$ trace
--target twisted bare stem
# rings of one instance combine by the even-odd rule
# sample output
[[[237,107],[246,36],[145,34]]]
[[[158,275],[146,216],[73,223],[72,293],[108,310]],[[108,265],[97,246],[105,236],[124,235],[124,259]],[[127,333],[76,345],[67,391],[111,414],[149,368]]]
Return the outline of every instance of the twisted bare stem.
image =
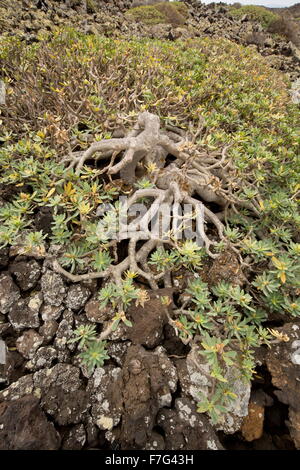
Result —
[[[228,145],[220,152],[207,153],[197,147],[196,140],[198,134],[189,141],[184,139],[184,131],[169,126],[166,130],[161,129],[159,117],[148,112],[141,112],[132,130],[123,138],[106,139],[94,143],[84,152],[71,153],[62,161],[70,163],[68,168],[74,168],[78,175],[87,160],[111,160],[100,173],[105,173],[110,177],[118,173],[126,183],[135,183],[137,167],[144,168],[152,164],[152,171],[146,176],[152,179],[153,188],[141,189],[136,190],[127,201],[127,210],[142,198],[147,200],[147,211],[139,220],[130,225],[130,231],[127,236],[128,243],[128,255],[123,261],[100,272],[94,272],[78,275],[66,272],[56,260],[53,266],[55,270],[74,282],[90,279],[109,278],[120,284],[123,272],[129,269],[136,272],[145,279],[153,289],[158,287],[157,282],[163,276],[153,274],[147,263],[147,258],[154,249],[165,244],[173,246],[171,239],[154,238],[148,228],[149,224],[159,213],[159,207],[166,203],[174,206],[171,232],[175,232],[180,225],[178,211],[180,203],[190,204],[195,212],[203,211],[205,221],[215,227],[220,241],[224,239],[224,226],[221,221],[228,212],[228,207],[238,205],[238,199],[228,185],[232,168],[227,156]],[[217,243],[206,234],[204,220],[199,231],[208,255],[214,258],[219,256],[210,249]],[[217,214],[213,213],[206,204],[211,202],[219,203],[221,211]],[[177,160],[166,166],[166,157],[169,153]],[[137,242],[145,243],[137,250]],[[203,202],[196,198],[201,197]]]

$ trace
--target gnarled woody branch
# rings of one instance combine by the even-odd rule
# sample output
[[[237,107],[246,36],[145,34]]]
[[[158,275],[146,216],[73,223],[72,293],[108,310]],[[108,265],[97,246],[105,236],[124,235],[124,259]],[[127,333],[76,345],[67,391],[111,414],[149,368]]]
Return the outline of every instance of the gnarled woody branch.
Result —
[[[183,139],[182,132],[169,130],[161,130],[159,117],[148,112],[141,112],[138,117],[137,122],[130,133],[124,138],[114,138],[93,143],[86,151],[67,156],[64,160],[79,173],[87,160],[111,159],[109,164],[104,170],[110,175],[114,175],[120,172],[121,178],[128,182],[134,182],[136,169],[139,163],[148,164],[153,162],[155,170],[149,175],[157,187],[135,191],[128,200],[128,209],[140,198],[154,198],[146,212],[135,225],[130,227],[136,231],[128,234],[128,256],[117,265],[112,265],[104,271],[79,275],[70,274],[55,261],[53,268],[75,283],[86,279],[105,278],[110,278],[120,285],[123,272],[128,269],[135,271],[146,279],[152,288],[157,288],[157,282],[162,276],[155,276],[147,266],[147,257],[153,249],[164,244],[172,245],[172,241],[158,238],[154,239],[148,229],[149,222],[157,215],[161,204],[167,203],[174,207],[172,224],[173,232],[178,228],[178,218],[176,210],[182,202],[192,205],[195,214],[203,209],[205,221],[213,224],[216,228],[220,240],[224,239],[224,227],[219,217],[215,214],[205,205],[205,201],[217,203],[226,210],[230,204],[237,204],[237,199],[229,188],[228,183],[230,166],[226,160],[226,147],[220,154],[216,153],[208,154],[198,149],[193,139],[189,142]],[[204,221],[198,228],[208,254],[212,257],[218,256],[210,250],[215,243],[206,235]],[[164,168],[166,154],[172,154],[176,159],[172,164]],[[192,196],[196,193],[204,200],[204,204]],[[143,246],[137,251],[137,245],[138,241],[144,241]],[[114,162],[119,155],[120,161]]]
[[[135,171],[139,162],[146,164],[155,163],[158,169],[163,167],[167,153],[177,158],[176,164],[178,168],[184,164],[188,164],[186,177],[192,192],[196,192],[200,197],[209,202],[215,202],[222,205],[226,205],[226,198],[222,189],[213,186],[218,179],[212,172],[217,168],[221,169],[226,157],[226,151],[228,147],[223,148],[221,159],[213,157],[197,150],[195,144],[184,140],[173,131],[161,131],[159,117],[148,112],[139,113],[137,122],[132,131],[125,138],[115,138],[102,140],[94,143],[84,152],[76,152],[65,157],[63,161],[70,162],[69,168],[75,168],[78,174],[86,161],[91,159],[98,160],[104,160],[113,156],[113,161],[120,153],[124,153],[120,161],[114,164],[110,163],[105,170],[110,176],[120,172],[123,180],[128,183],[133,183],[135,179]]]

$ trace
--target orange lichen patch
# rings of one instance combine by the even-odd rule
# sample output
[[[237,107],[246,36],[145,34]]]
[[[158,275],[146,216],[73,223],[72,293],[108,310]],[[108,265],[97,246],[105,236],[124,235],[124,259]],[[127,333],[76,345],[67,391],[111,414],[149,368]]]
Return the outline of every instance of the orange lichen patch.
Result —
[[[246,441],[250,442],[254,440],[258,439],[262,436],[263,432],[264,416],[264,407],[257,404],[253,402],[250,402],[248,408],[248,415],[244,418],[241,430],[242,434]]]

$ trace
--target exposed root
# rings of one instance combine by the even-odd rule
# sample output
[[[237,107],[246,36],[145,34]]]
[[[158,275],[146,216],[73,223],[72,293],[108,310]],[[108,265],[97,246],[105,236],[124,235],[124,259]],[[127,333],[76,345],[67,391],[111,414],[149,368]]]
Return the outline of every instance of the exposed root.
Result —
[[[191,206],[194,217],[198,215],[196,235],[200,237],[209,256],[215,259],[218,255],[212,248],[217,242],[208,236],[205,227],[207,222],[216,228],[219,240],[225,240],[222,220],[226,219],[230,206],[235,211],[238,204],[256,212],[255,203],[238,199],[238,190],[230,184],[231,173],[234,169],[227,157],[228,145],[220,152],[208,153],[198,148],[196,141],[201,132],[203,123],[189,141],[185,140],[183,130],[168,126],[166,130],[161,130],[159,117],[148,112],[143,112],[138,116],[137,123],[125,138],[114,138],[93,143],[85,152],[72,153],[63,160],[79,174],[84,164],[89,160],[111,160],[101,172],[111,176],[119,173],[123,181],[133,183],[136,179],[137,165],[152,169],[148,174],[154,187],[136,190],[127,201],[127,211],[142,199],[146,202],[146,212],[129,224],[127,233],[122,233],[120,239],[128,239],[128,256],[121,262],[108,268],[104,271],[78,275],[70,274],[55,261],[54,269],[72,281],[77,282],[88,279],[109,278],[120,284],[122,279],[122,274],[128,269],[135,272],[146,280],[153,290],[158,288],[158,281],[164,277],[166,286],[170,284],[170,277],[167,272],[155,276],[147,264],[147,257],[154,249],[165,244],[176,247],[176,235],[183,231],[185,222],[180,215],[180,204],[187,204]],[[167,216],[161,213],[161,207],[165,204],[172,207],[171,228],[168,233],[163,233],[161,227],[162,219]],[[216,215],[205,205],[212,202],[218,204],[221,210]],[[172,164],[164,167],[167,154],[177,158]],[[137,250],[137,242],[143,242],[142,246]],[[201,197],[202,202],[194,197]]]

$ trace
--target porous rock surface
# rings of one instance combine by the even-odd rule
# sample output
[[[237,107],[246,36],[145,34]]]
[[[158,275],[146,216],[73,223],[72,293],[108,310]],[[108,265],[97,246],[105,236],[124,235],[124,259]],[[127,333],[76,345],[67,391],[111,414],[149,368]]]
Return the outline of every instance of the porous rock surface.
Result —
[[[281,402],[289,406],[289,419],[288,426],[297,449],[300,449],[300,402],[299,398],[300,394],[300,321],[285,324],[282,328],[277,329],[290,339],[286,342],[281,342],[274,344],[268,353],[266,359],[266,363],[272,377],[272,382],[275,387],[279,389],[275,394]]]
[[[223,448],[216,434],[207,417],[198,413],[194,401],[188,398],[177,398],[175,401],[175,409],[165,408],[160,411],[158,415],[157,423],[164,430],[165,436],[165,448],[169,450],[220,450]]]
[[[210,4],[206,5],[196,0],[184,0],[189,12],[184,25],[161,24],[147,25],[129,18],[125,13],[130,8],[137,5],[150,3],[146,0],[137,1],[135,0],[94,0],[90,2],[62,0],[12,0],[8,2],[0,0],[0,27],[3,35],[16,35],[30,43],[38,40],[43,35],[63,26],[71,26],[86,34],[99,34],[115,37],[147,37],[174,41],[184,39],[198,37],[207,37],[223,38],[255,48],[264,56],[271,66],[288,74],[293,81],[300,77],[300,29],[297,22],[294,23],[298,33],[294,35],[295,44],[288,39],[268,33],[262,30],[262,26],[248,17],[236,18],[231,15],[230,8],[226,5]],[[45,253],[34,253],[38,257],[42,257]],[[22,251],[15,250],[14,253],[22,254]],[[43,230],[45,224],[41,223]]]
[[[217,450],[223,448],[216,431],[231,434],[241,429],[246,439],[259,441],[263,422],[258,409],[256,428],[247,425],[253,404],[253,396],[249,404],[250,388],[228,373],[228,378],[234,381],[237,398],[223,421],[214,427],[207,416],[196,411],[200,391],[208,396],[211,389],[207,365],[199,362],[199,355],[182,343],[168,323],[166,307],[162,305],[161,296],[173,298],[172,289],[159,289],[155,292],[149,291],[149,300],[139,307],[132,303],[127,314],[133,324],[132,329],[123,324],[107,338],[107,348],[111,360],[91,372],[80,361],[76,344],[70,342],[73,330],[80,325],[94,325],[99,332],[107,326],[114,314],[113,310],[100,308],[97,298],[98,283],[70,283],[50,269],[48,263],[29,258],[12,261],[12,268],[0,274],[0,284],[2,299],[1,327],[2,343],[6,349],[5,363],[0,365],[0,408],[3,412],[2,448],[68,449],[107,448],[162,450],[180,449],[184,450],[201,449]],[[281,343],[272,348],[281,348],[277,354],[287,354],[293,374],[282,383],[274,372],[280,366],[275,362],[277,355],[268,357],[268,365],[277,388],[284,390],[285,396],[279,398],[290,407],[289,422],[291,434],[298,444],[299,409],[293,394],[299,385],[296,379],[298,357],[297,348],[299,338],[297,324],[289,326],[290,343]],[[228,254],[219,269],[212,263],[210,275],[223,276],[227,269],[228,275],[237,276],[235,258]],[[20,263],[26,263],[26,269],[32,268],[36,273],[31,287],[16,273],[21,272]],[[7,422],[22,403],[23,408],[20,423]],[[10,426],[14,426],[19,436],[12,435]],[[34,417],[33,423],[27,416],[31,409]],[[31,431],[32,422],[40,432]],[[263,408],[266,404],[255,401]]]
[[[46,247],[25,254],[21,246],[0,249],[0,341],[6,352],[4,362],[0,364],[0,449],[72,449],[107,448],[161,450],[214,450],[223,449],[216,430],[227,435],[240,431],[248,443],[262,438],[265,406],[270,406],[250,394],[250,388],[228,372],[228,378],[234,381],[237,398],[221,424],[214,428],[206,415],[197,413],[200,390],[207,397],[211,389],[207,364],[196,362],[194,352],[183,346],[169,325],[159,297],[166,296],[172,298],[173,292],[167,289],[149,293],[150,299],[143,307],[132,304],[127,314],[134,326],[130,329],[123,324],[108,337],[107,349],[111,359],[92,373],[80,363],[77,346],[69,341],[75,328],[81,324],[95,326],[99,332],[107,326],[114,314],[110,309],[100,307],[96,297],[101,284],[96,280],[73,284],[51,270],[45,261]],[[189,12],[186,24],[179,26],[169,24],[147,25],[131,20],[124,14],[128,8],[139,3],[134,0],[94,0],[86,10],[84,1],[27,0],[6,2],[0,0],[0,34],[17,36],[28,43],[39,41],[39,37],[60,27],[70,25],[87,34],[100,34],[113,37],[147,37],[172,41],[200,37],[226,38],[258,50],[271,66],[284,72],[294,81],[300,76],[300,58],[298,46],[262,31],[259,25],[248,19],[233,19],[227,6],[206,5],[190,0],[186,2]],[[289,429],[296,447],[300,448],[299,372],[300,364],[300,323],[294,322],[285,325],[281,331],[289,336],[289,341],[274,344],[267,354],[266,361],[278,399],[289,407]],[[214,261],[206,275],[211,285],[224,278],[238,285],[243,282],[235,254],[225,253],[218,260]],[[50,230],[51,214],[42,212],[36,215],[37,229]],[[182,290],[189,275],[178,276],[178,291]],[[296,100],[298,87],[294,85],[291,98]]]
[[[155,426],[157,413],[162,408],[171,406],[172,396],[177,387],[177,376],[176,369],[167,356],[163,348],[159,347],[152,352],[148,352],[141,346],[133,346],[128,349],[122,371],[116,372],[117,379],[119,383],[119,396],[115,398],[114,409],[120,408],[122,403],[122,421],[121,426],[106,436],[112,441],[117,440],[120,444],[122,449],[144,449],[151,440],[152,431]],[[112,424],[113,419],[120,419],[115,414],[111,419],[106,421],[107,425]]]
[[[161,297],[165,296],[172,297],[172,289],[159,289],[156,291],[148,292],[150,300],[146,302],[143,309],[133,304],[129,307],[128,316],[132,320],[133,327],[128,330],[128,339],[132,341],[135,344],[141,344],[148,348],[153,348],[162,343],[163,329],[167,322],[167,318],[161,303]]]
[[[8,317],[12,326],[16,331],[20,331],[26,328],[35,328],[39,327],[40,323],[39,318],[39,308],[42,303],[42,297],[41,293],[37,293],[39,294],[35,294],[31,297],[22,298],[15,302],[10,308]]]
[[[10,265],[9,269],[10,273],[12,273],[16,280],[16,284],[24,291],[26,291],[35,287],[39,279],[41,274],[41,270],[40,266],[36,260],[33,259],[29,261],[22,261],[16,262]]]
[[[1,273],[0,276],[0,311],[2,314],[6,314],[15,302],[20,298],[20,294],[19,289],[13,280],[9,273]]]

